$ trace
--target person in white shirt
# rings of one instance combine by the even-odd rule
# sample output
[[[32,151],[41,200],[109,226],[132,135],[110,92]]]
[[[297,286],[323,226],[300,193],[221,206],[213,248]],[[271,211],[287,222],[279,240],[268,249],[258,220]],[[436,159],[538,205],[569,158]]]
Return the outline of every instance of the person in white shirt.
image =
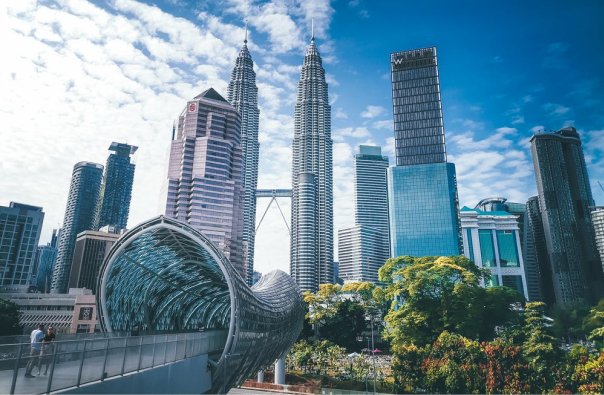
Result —
[[[44,337],[44,325],[40,324],[38,328],[32,331],[30,337],[31,349],[30,354],[30,358],[26,367],[25,378],[31,378],[36,377],[31,374],[34,366],[38,365],[40,353],[42,350],[42,340]]]

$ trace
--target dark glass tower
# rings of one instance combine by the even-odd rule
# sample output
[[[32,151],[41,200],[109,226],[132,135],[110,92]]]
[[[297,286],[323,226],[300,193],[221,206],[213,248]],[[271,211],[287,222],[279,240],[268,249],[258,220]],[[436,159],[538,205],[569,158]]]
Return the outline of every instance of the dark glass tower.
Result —
[[[253,67],[253,62],[247,47],[247,26],[246,29],[246,37],[242,48],[236,60],[236,65],[232,71],[227,93],[227,99],[239,112],[241,116],[241,146],[243,154],[244,169],[242,175],[242,182],[245,190],[243,234],[244,240],[247,246],[246,263],[246,283],[251,287],[253,280],[254,254],[256,216],[256,193],[258,177],[259,146],[258,137],[259,122],[258,91],[256,84],[256,77]]]
[[[117,226],[122,229],[126,229],[128,219],[131,197],[135,166],[130,160],[130,156],[135,153],[138,147],[120,143],[114,142],[110,145],[109,150],[114,152],[108,156],[105,172],[103,186],[101,193],[99,220],[96,229],[109,225]]]
[[[317,292],[319,284],[333,283],[333,179],[331,121],[331,109],[328,99],[328,85],[325,80],[325,73],[320,55],[315,45],[313,36],[309,47],[305,56],[297,89],[297,99],[294,112],[294,127],[292,184],[291,274],[302,291]],[[311,180],[314,184],[315,192],[308,190]],[[312,212],[308,210],[311,199],[314,208]],[[314,244],[310,240],[316,240]]]
[[[89,162],[79,162],[74,166],[62,229],[58,247],[57,258],[53,273],[51,293],[66,293],[69,279],[74,248],[77,235],[81,232],[92,229],[97,222],[97,206],[99,201],[103,174],[103,165]]]
[[[14,202],[10,202],[8,207],[0,206],[0,286],[18,287],[26,289],[30,285],[35,284],[36,260],[36,253],[44,217],[43,208]]]
[[[392,85],[396,164],[398,166],[446,162],[446,154],[438,69],[436,47],[391,53]]]
[[[595,206],[592,195],[580,137],[575,128],[567,127],[554,133],[538,134],[531,137],[531,149],[536,177],[540,210],[551,271],[550,280],[552,284],[556,303],[582,303],[595,304],[604,294],[604,276],[595,242],[595,235],[591,215],[591,207]]]
[[[441,104],[439,75],[435,47],[392,53],[390,58],[392,87],[395,141],[396,155],[396,166],[389,168],[387,173],[388,187],[389,222],[391,257],[397,257],[403,255],[422,256],[431,255],[458,255],[463,251],[460,219],[459,214],[455,164],[446,162],[446,154]]]
[[[527,283],[529,301],[542,301],[550,305],[554,303],[555,299],[551,277],[551,270],[545,237],[538,197],[535,196],[528,199],[526,206],[525,222],[526,226],[525,237],[526,242],[523,247],[523,254],[525,258],[525,268]]]

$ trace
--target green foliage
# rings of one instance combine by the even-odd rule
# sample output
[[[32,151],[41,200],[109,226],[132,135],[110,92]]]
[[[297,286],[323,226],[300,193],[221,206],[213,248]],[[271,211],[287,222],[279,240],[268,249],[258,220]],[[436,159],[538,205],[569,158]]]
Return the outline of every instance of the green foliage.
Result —
[[[387,325],[386,335],[391,341],[394,348],[410,344],[422,346],[434,342],[443,331],[455,333],[471,339],[490,340],[495,337],[495,328],[510,325],[520,320],[518,311],[524,301],[523,297],[511,289],[504,287],[482,288],[481,281],[487,273],[463,256],[413,258],[406,256],[389,260],[383,268],[381,278],[391,281],[385,295],[394,299],[390,310],[385,318]],[[392,268],[397,262],[403,265],[397,269]]]
[[[349,300],[344,300],[338,304],[333,315],[325,318],[319,330],[321,338],[328,339],[334,343],[343,347],[352,348],[356,343],[356,337],[366,329],[367,325],[365,318],[365,311],[361,305]]]
[[[19,306],[15,303],[6,299],[0,299],[0,336],[13,335],[18,335],[22,334],[23,329],[19,322],[19,315],[20,317]]]

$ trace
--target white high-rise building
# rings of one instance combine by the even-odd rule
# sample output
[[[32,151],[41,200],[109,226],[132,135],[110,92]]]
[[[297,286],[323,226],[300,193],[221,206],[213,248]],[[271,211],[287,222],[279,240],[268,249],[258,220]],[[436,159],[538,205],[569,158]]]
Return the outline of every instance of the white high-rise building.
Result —
[[[243,156],[243,165],[242,182],[245,193],[244,207],[243,238],[247,250],[246,269],[246,282],[250,287],[253,282],[254,264],[255,225],[256,219],[256,193],[258,177],[259,146],[258,137],[259,124],[258,91],[256,84],[256,77],[253,67],[253,62],[247,47],[247,26],[246,28],[246,37],[231,74],[227,92],[227,99],[239,112],[241,116],[241,145]]]
[[[333,177],[331,123],[331,109],[328,98],[328,85],[325,80],[325,73],[320,55],[314,43],[314,34],[305,56],[297,89],[297,101],[295,106],[292,177],[291,266],[291,274],[302,291],[317,291],[319,284],[334,282],[333,273]],[[308,199],[314,200],[312,213],[308,211]],[[314,186],[314,192],[305,190]],[[315,216],[310,224],[309,216]],[[310,180],[315,185],[309,185]],[[316,240],[314,244],[309,240]]]
[[[366,146],[360,145],[358,154],[354,157],[355,226],[340,229],[338,233],[339,249],[339,266],[340,277],[344,280],[377,282],[379,269],[389,257],[388,228],[388,210],[386,172],[389,164],[388,158],[381,155],[381,148],[376,146]]]

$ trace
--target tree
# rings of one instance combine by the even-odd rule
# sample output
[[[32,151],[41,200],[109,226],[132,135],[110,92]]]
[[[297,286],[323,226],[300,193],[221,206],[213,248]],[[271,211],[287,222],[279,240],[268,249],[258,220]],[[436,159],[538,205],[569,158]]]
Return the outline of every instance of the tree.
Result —
[[[387,324],[386,337],[392,340],[393,348],[406,344],[415,344],[421,346],[433,343],[444,330],[472,339],[491,340],[494,336],[496,327],[503,327],[519,319],[519,309],[524,301],[523,297],[511,289],[503,287],[483,288],[481,282],[488,271],[479,268],[470,260],[462,256],[414,258],[407,256],[389,260],[380,271],[380,275],[389,285],[386,291],[386,296],[394,300],[385,320]],[[394,271],[394,264],[402,265]]]
[[[524,332],[526,339],[522,346],[523,355],[533,373],[533,384],[532,393],[542,392],[554,386],[554,380],[553,373],[559,361],[563,359],[562,351],[558,346],[557,342],[549,323],[545,316],[546,305],[541,302],[526,303]]]
[[[19,323],[19,319],[20,313],[18,304],[6,299],[0,299],[0,336],[13,335],[18,335],[22,334],[23,328]]]

